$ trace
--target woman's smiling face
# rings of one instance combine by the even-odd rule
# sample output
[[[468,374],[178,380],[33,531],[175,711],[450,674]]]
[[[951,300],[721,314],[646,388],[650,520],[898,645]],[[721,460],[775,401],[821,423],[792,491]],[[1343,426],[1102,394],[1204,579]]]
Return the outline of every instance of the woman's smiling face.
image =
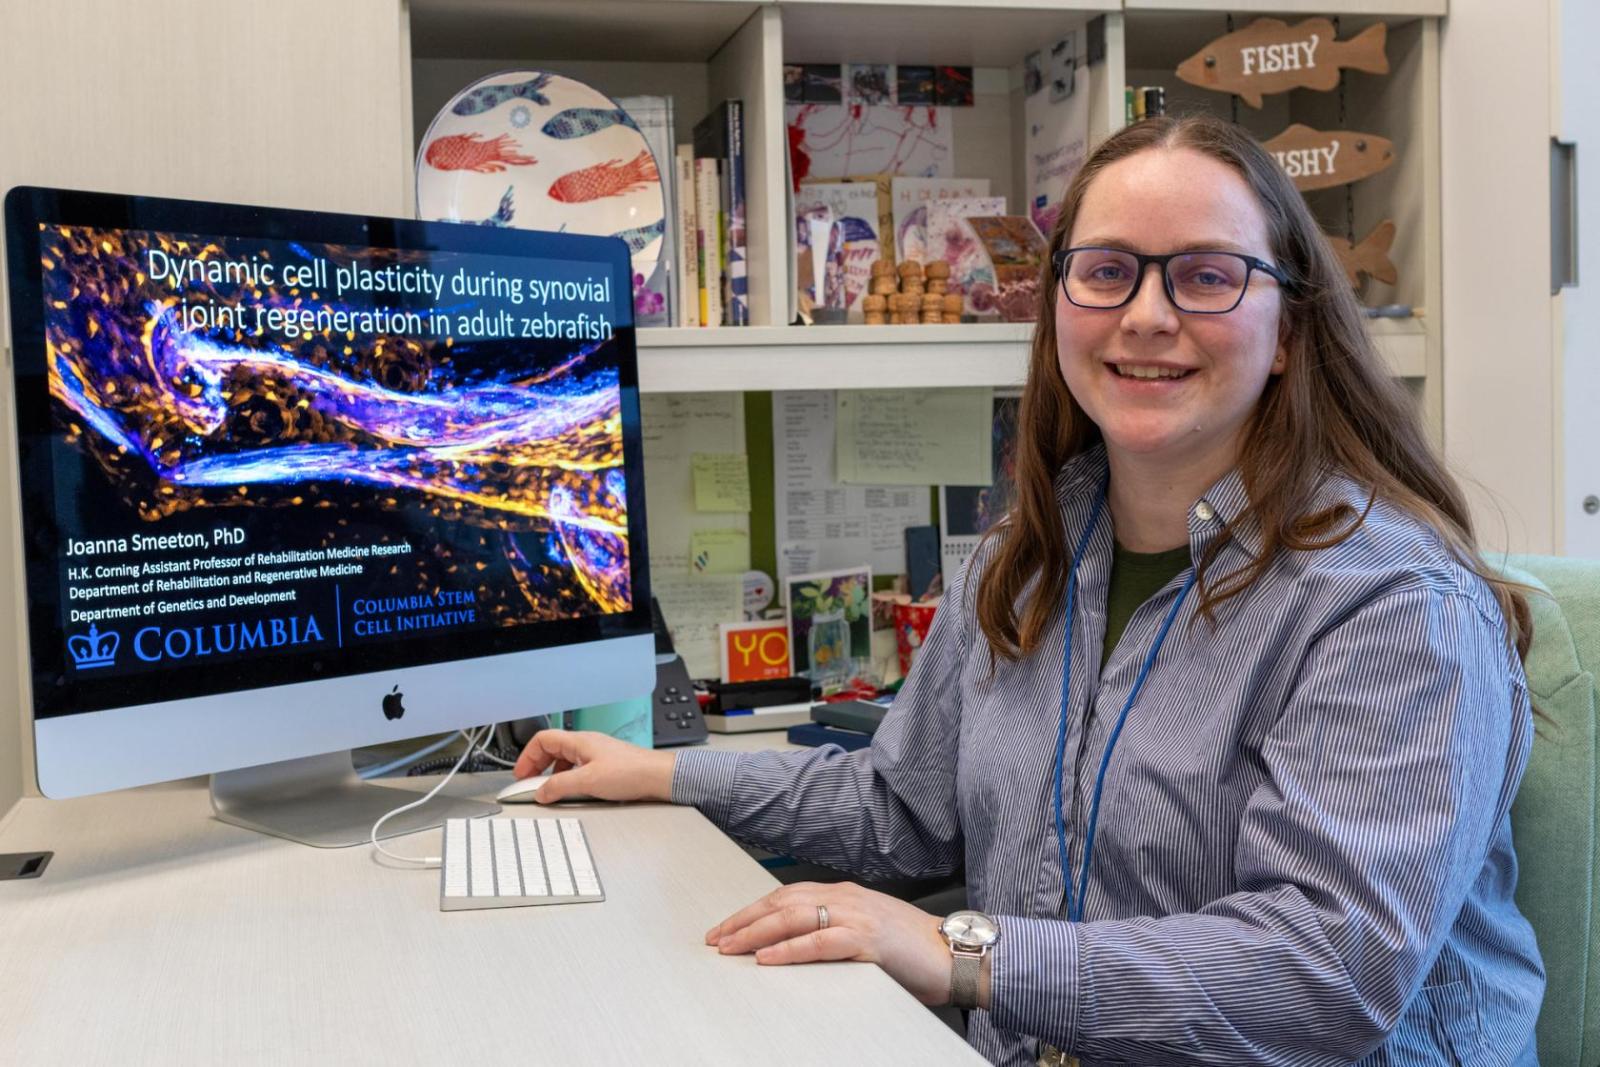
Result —
[[[1259,271],[1253,272],[1242,301],[1230,314],[1182,314],[1168,300],[1158,267],[1150,265],[1134,300],[1119,309],[1095,310],[1078,307],[1057,290],[1055,318],[1059,367],[1073,396],[1100,429],[1113,460],[1162,461],[1227,469],[1237,459],[1241,433],[1271,375],[1282,371],[1285,353],[1280,337],[1281,298],[1276,282]],[[1192,250],[1231,251],[1273,262],[1264,213],[1244,179],[1226,164],[1192,149],[1155,147],[1108,165],[1086,188],[1066,247],[1105,246],[1150,255]],[[1163,377],[1133,377],[1158,371]]]

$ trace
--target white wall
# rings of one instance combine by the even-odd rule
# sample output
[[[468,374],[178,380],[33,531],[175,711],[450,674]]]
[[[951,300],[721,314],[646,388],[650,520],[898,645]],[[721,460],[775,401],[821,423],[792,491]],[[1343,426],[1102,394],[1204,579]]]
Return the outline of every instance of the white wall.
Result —
[[[0,0],[0,191],[18,184],[37,184],[304,208],[406,214],[411,145],[408,27],[402,0],[126,0]],[[0,377],[0,815],[31,785],[30,741],[20,685],[23,594],[18,559],[10,365]],[[0,320],[4,319],[4,289],[0,286]]]
[[[1558,551],[1559,378],[1554,351],[1549,264],[1550,1],[1452,0],[1442,33],[1441,88],[1443,248],[1444,443],[1449,461],[1471,486],[1478,534],[1487,547],[1547,553]]]

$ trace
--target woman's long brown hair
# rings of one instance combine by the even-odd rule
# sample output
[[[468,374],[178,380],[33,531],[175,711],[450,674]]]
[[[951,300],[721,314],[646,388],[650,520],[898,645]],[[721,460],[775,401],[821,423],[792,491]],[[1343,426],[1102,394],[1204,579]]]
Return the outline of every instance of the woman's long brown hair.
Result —
[[[1491,572],[1480,559],[1465,498],[1426,437],[1421,419],[1404,387],[1392,377],[1375,348],[1347,277],[1297,189],[1263,147],[1238,126],[1206,115],[1148,119],[1113,134],[1090,156],[1071,183],[1049,240],[1050,253],[1065,247],[1086,190],[1105,167],[1142,151],[1180,147],[1203,153],[1240,173],[1264,213],[1272,259],[1291,281],[1282,291],[1287,361],[1284,372],[1269,379],[1246,429],[1238,463],[1251,504],[1235,523],[1258,523],[1263,547],[1252,563],[1211,583],[1206,572],[1232,531],[1215,538],[1197,566],[1201,616],[1213,621],[1217,605],[1249,589],[1282,550],[1313,550],[1335,546],[1355,532],[1366,516],[1346,506],[1314,510],[1315,494],[1330,472],[1342,473],[1369,490],[1369,500],[1386,499],[1435,530],[1450,552],[1491,586],[1505,618],[1510,642],[1524,659],[1531,639],[1531,616],[1521,587]],[[1005,522],[992,531],[997,543],[977,590],[977,617],[993,653],[1013,662],[1035,650],[1061,606],[1070,562],[1055,487],[1056,476],[1069,459],[1100,441],[1099,431],[1070,393],[1059,368],[1054,312],[1059,287],[1047,257],[1040,286],[1040,304],[1018,424],[1015,503]]]

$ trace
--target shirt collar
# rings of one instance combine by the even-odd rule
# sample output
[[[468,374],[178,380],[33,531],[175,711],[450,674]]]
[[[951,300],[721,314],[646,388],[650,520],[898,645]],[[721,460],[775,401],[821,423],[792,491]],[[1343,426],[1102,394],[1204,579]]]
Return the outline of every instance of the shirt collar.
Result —
[[[1231,532],[1233,542],[1253,558],[1259,556],[1263,543],[1259,523],[1245,516],[1251,503],[1241,470],[1236,466],[1210,487],[1189,509],[1188,522],[1192,559],[1201,559],[1213,540],[1226,530]],[[1068,459],[1055,479],[1056,496],[1069,520],[1069,526],[1075,526],[1086,519],[1074,521],[1076,510],[1090,508],[1110,474],[1104,442],[1100,442]]]
[[[1251,503],[1242,472],[1238,467],[1234,467],[1206,491],[1190,508],[1188,517],[1191,545],[1195,559],[1201,559],[1212,541],[1226,530],[1235,544],[1253,559],[1259,557],[1263,544],[1260,526],[1253,516],[1247,516]]]

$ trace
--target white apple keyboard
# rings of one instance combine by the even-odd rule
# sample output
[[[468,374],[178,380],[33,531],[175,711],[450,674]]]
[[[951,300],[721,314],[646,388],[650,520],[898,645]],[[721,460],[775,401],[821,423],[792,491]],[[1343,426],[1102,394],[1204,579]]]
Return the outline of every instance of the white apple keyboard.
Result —
[[[451,819],[445,821],[441,874],[440,909],[446,911],[564,903],[599,902],[606,899],[580,821],[571,817]]]

